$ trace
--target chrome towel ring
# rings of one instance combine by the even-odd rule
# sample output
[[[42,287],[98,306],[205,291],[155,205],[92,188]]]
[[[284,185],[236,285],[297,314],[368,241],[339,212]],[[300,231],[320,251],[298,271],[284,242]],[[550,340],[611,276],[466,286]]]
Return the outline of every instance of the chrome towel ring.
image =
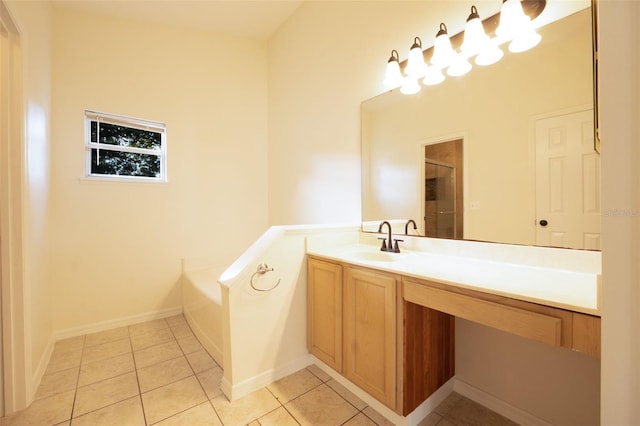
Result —
[[[263,292],[270,291],[276,288],[280,283],[281,279],[279,277],[275,284],[271,287],[266,289],[257,288],[254,283],[254,280],[257,274],[261,276],[269,272],[274,271],[274,268],[270,267],[265,263],[262,263],[257,266],[257,270],[253,273],[250,279],[250,284],[253,289],[257,291]]]

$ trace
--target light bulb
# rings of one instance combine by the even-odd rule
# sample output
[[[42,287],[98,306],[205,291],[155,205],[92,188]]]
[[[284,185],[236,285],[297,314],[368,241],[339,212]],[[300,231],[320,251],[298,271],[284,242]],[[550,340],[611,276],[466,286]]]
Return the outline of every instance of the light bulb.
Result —
[[[537,45],[541,41],[541,36],[534,30],[530,17],[525,14],[520,0],[504,0],[500,15],[500,22],[496,32],[499,37],[513,40],[509,45],[509,50],[516,53],[526,51]]]
[[[412,77],[416,79],[422,77],[426,71],[427,66],[424,60],[424,56],[422,48],[421,39],[415,36],[413,45],[411,46],[405,71],[406,75]]]
[[[440,69],[440,68],[433,66],[429,66],[426,71],[423,81],[424,85],[436,85],[444,81],[445,77]]]
[[[447,70],[447,74],[450,76],[457,77],[467,74],[471,70],[472,66],[467,59],[463,54],[456,54]]]
[[[478,14],[475,6],[471,6],[471,13],[467,20],[464,33],[464,40],[460,48],[467,56],[472,56],[478,54],[489,39],[484,30],[483,25]]]
[[[419,85],[417,79],[412,77],[406,77],[402,86],[400,90],[402,94],[412,95],[417,93],[421,90]]]
[[[493,64],[497,62],[502,58],[504,54],[502,50],[495,44],[493,40],[488,39],[478,54],[475,58],[475,63],[481,66],[485,66]]]
[[[398,52],[396,50],[392,50],[391,56],[388,61],[386,68],[385,78],[384,79],[383,84],[387,87],[392,89],[400,86],[403,82],[403,77],[400,69]]]
[[[504,0],[501,10],[499,24],[495,34],[502,38],[513,39],[522,26],[531,20],[527,15],[525,15],[522,7],[521,0]]]
[[[534,47],[541,41],[541,36],[533,28],[530,23],[524,27],[516,34],[511,42],[508,47],[509,51],[516,53],[523,52],[528,50]]]
[[[445,23],[440,23],[440,29],[437,34],[434,43],[433,50],[434,52],[431,61],[432,64],[441,68],[445,68],[449,66],[455,54],[450,42]]]
[[[484,27],[475,6],[471,6],[471,12],[466,23],[464,34],[464,40],[460,50],[465,53],[468,58],[476,54],[475,63],[482,66],[489,65],[497,62],[503,57],[503,53],[485,32]]]

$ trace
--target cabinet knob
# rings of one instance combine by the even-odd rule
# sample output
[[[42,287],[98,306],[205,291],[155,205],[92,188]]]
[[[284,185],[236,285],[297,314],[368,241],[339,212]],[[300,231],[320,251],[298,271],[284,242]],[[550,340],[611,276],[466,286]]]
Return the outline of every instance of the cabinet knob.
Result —
[[[543,219],[539,221],[539,224],[544,227],[548,225],[548,221],[544,219]]]

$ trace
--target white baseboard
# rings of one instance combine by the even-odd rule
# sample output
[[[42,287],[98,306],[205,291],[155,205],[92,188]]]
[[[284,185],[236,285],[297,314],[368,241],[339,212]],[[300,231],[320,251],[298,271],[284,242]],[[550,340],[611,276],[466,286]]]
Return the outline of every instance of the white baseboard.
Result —
[[[455,378],[451,378],[446,382],[410,413],[406,416],[406,426],[413,426],[417,425],[439,406],[441,402],[445,400],[453,391]]]
[[[239,383],[231,384],[224,376],[221,385],[221,389],[225,396],[231,401],[238,399],[271,384],[276,381],[310,365],[314,359],[309,353],[305,355],[287,363],[261,373],[253,377],[247,379]]]
[[[111,329],[120,327],[133,325],[139,323],[178,315],[182,313],[182,306],[177,307],[125,317],[74,327],[54,332],[54,340],[56,341]]]
[[[454,378],[454,383],[453,390],[459,394],[468,398],[513,421],[524,426],[551,426],[551,424],[543,420],[502,400],[495,397],[490,394],[459,379]]]
[[[415,410],[405,417],[400,415],[370,395],[314,356],[312,356],[312,363],[316,365],[333,379],[359,398],[394,425],[399,426],[416,426],[434,410],[453,390],[453,378],[448,381],[418,406]]]
[[[32,380],[32,400],[34,399],[40,384],[48,366],[56,341],[52,335],[46,346],[42,356],[39,360],[38,365],[33,373]]]

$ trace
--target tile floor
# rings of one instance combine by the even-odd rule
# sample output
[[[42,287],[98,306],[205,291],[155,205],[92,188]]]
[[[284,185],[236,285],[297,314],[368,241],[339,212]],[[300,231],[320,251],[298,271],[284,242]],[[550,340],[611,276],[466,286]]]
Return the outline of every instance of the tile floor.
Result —
[[[183,316],[179,315],[57,342],[47,369],[32,405],[27,409],[0,420],[1,426],[114,425],[120,426],[153,425],[233,425],[266,426],[309,425],[384,426],[392,424],[314,365],[303,369],[230,404],[220,391],[221,369],[198,342]],[[433,413],[422,422],[421,426],[515,425],[510,421],[455,393],[447,398]]]

